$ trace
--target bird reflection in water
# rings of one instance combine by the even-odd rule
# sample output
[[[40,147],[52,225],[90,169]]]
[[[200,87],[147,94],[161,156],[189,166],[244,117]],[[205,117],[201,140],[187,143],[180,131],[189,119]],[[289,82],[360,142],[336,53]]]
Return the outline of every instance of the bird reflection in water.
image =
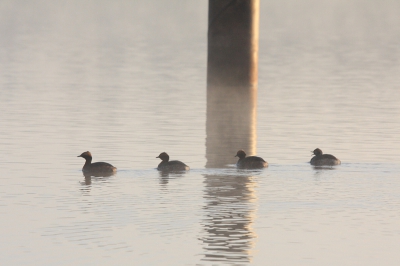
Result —
[[[159,181],[160,185],[167,185],[171,179],[172,180],[178,178],[183,177],[186,172],[187,171],[178,171],[166,170],[162,170],[160,171],[159,172]]]
[[[314,176],[316,180],[317,180],[325,176],[326,177],[330,175],[327,175],[331,170],[338,170],[338,168],[333,166],[312,166],[312,167],[314,170]],[[328,170],[328,173],[327,172]]]
[[[102,174],[85,171],[86,172],[82,172],[85,179],[84,181],[80,182],[83,185],[91,185],[92,183],[92,179],[96,181],[96,180],[99,181],[99,180],[103,181],[109,178],[110,177],[115,175],[115,173],[104,173]]]
[[[255,177],[246,175],[230,176],[225,175],[215,176],[205,175],[205,191],[204,196],[206,203],[204,207],[205,215],[202,222],[205,235],[202,239],[205,252],[203,261],[213,261],[241,263],[246,263],[251,261],[251,252],[254,246],[254,239],[257,237],[253,230],[252,225],[254,221],[256,206],[255,181]]]

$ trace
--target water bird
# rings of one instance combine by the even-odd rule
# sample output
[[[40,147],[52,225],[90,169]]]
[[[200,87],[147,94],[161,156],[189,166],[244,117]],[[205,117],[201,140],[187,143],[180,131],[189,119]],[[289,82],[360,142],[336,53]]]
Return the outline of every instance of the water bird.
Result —
[[[318,148],[317,148],[313,151],[312,152],[315,156],[311,159],[310,164],[316,166],[332,166],[341,164],[341,161],[334,156],[330,154],[323,154],[322,150]]]
[[[92,176],[90,175],[97,176],[109,176],[113,174],[117,171],[117,168],[110,164],[105,162],[98,162],[92,163],[92,154],[88,151],[87,151],[76,157],[81,157],[85,159],[86,161],[82,169],[82,173],[83,172],[85,176]]]
[[[162,171],[183,171],[191,169],[187,165],[180,161],[176,160],[169,161],[169,156],[166,152],[162,152],[155,158],[159,158],[163,161],[158,165],[157,170]]]
[[[242,169],[259,169],[263,168],[268,167],[268,164],[263,158],[255,156],[250,156],[246,157],[246,153],[242,150],[239,150],[235,156],[240,158],[236,164],[237,168]]]

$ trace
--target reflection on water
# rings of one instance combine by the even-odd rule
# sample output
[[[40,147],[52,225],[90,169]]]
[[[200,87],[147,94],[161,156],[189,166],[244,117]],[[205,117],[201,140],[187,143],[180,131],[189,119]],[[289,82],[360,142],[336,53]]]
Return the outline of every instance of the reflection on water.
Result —
[[[82,185],[91,185],[92,183],[92,181],[90,175],[89,177],[85,177],[85,178],[84,182],[81,182]]]
[[[202,239],[205,252],[203,260],[208,261],[221,261],[233,263],[243,263],[250,262],[252,257],[252,252],[256,235],[253,228],[254,223],[257,197],[254,189],[256,178],[247,174],[238,174],[236,175],[204,175],[204,198],[206,201],[204,208],[205,214],[202,223],[204,227],[205,235]]]
[[[337,167],[342,167],[344,166],[311,166],[314,172],[314,177],[317,178],[323,177],[326,172],[331,171],[337,170],[339,168]]]
[[[101,173],[94,171],[82,171],[83,174],[85,178],[98,177],[110,177],[116,174],[116,172],[109,173],[99,172]]]
[[[163,170],[159,171],[157,170],[159,174],[159,181],[161,185],[165,185],[168,184],[170,179],[180,178],[184,176],[186,172],[187,171],[173,171]]]
[[[315,170],[317,171],[315,172],[326,170],[334,170],[338,168],[339,167],[341,166],[310,166]]]
[[[85,181],[81,181],[81,184],[84,185],[91,185],[92,183],[92,181],[97,182],[107,182],[107,180],[111,177],[115,176],[115,174],[103,175],[94,175],[87,172],[83,172],[84,180]]]

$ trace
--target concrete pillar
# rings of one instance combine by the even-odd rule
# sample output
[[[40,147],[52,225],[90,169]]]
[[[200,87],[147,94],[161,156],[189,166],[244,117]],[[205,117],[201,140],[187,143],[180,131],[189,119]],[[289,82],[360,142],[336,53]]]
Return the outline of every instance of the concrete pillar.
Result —
[[[259,31],[259,0],[209,0],[209,16],[208,39],[208,54],[207,83],[213,86],[257,86],[258,74],[258,53]]]
[[[256,119],[258,64],[258,36],[259,14],[259,0],[209,0],[208,58],[207,73],[207,91],[206,154],[207,160],[206,167],[212,168],[217,167],[223,167],[236,161],[234,157],[238,149],[244,149],[248,155],[254,155],[256,151]]]

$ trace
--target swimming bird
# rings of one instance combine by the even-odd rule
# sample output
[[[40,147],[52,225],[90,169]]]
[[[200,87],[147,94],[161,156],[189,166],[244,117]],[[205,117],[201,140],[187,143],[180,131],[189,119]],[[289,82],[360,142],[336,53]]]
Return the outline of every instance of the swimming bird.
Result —
[[[183,171],[191,169],[188,166],[182,162],[177,160],[169,161],[169,156],[167,153],[163,152],[162,152],[155,158],[159,158],[163,161],[158,165],[157,170],[164,171]]]
[[[254,156],[250,156],[246,157],[246,153],[242,150],[239,150],[236,155],[235,157],[239,157],[239,159],[237,163],[236,164],[237,168],[244,169],[258,169],[268,167],[268,163],[263,159],[260,157]]]
[[[322,150],[318,148],[317,148],[312,152],[315,156],[311,159],[310,164],[316,166],[332,166],[341,164],[341,161],[334,156],[329,154],[323,154]]]
[[[86,177],[87,175],[102,176],[109,176],[113,174],[117,171],[117,168],[108,163],[104,162],[99,162],[91,163],[92,161],[92,154],[88,151],[87,151],[76,157],[81,157],[85,159],[86,161],[82,169],[82,170]]]

